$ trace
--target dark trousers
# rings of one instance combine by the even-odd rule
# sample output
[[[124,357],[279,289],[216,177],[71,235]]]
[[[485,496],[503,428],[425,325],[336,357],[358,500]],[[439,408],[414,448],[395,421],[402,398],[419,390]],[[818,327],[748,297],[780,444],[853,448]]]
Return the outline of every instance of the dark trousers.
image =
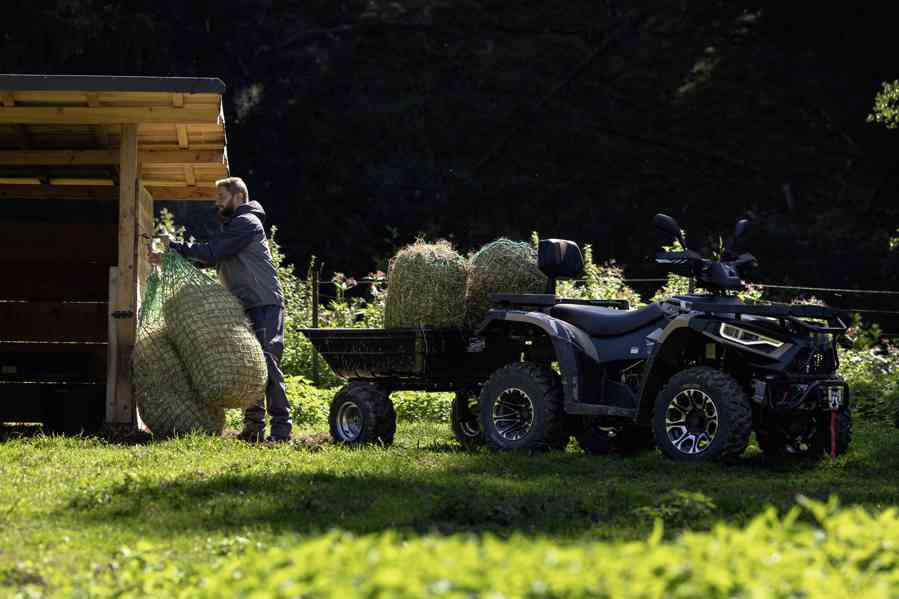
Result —
[[[271,422],[271,436],[276,437],[285,437],[290,435],[292,426],[283,373],[280,367],[280,362],[284,348],[284,310],[282,306],[270,305],[247,310],[247,315],[252,323],[255,334],[261,345],[267,362],[268,380],[265,399],[261,399],[244,411],[244,428],[264,428],[266,405]]]

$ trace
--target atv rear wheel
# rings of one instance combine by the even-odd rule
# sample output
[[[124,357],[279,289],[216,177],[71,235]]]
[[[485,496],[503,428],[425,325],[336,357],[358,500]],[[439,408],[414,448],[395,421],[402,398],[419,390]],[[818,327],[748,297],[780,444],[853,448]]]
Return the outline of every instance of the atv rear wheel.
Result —
[[[484,445],[484,439],[480,423],[478,389],[474,388],[458,391],[453,399],[450,412],[451,428],[456,439],[465,449],[472,450]]]
[[[672,377],[656,398],[653,425],[656,444],[669,458],[679,461],[704,461],[732,459],[742,454],[748,443],[752,428],[752,414],[749,400],[740,384],[731,376],[719,370],[708,367],[696,367],[681,372]]]
[[[335,396],[330,406],[329,421],[331,436],[336,443],[351,445],[359,445],[373,443],[388,445],[392,444],[396,428],[396,413],[387,391],[378,385],[354,382],[344,386]]]
[[[511,364],[496,371],[482,388],[480,398],[481,424],[484,430],[484,438],[488,446],[495,450],[562,449],[566,446],[569,438],[566,428],[561,380],[558,374],[548,367],[528,362]]]

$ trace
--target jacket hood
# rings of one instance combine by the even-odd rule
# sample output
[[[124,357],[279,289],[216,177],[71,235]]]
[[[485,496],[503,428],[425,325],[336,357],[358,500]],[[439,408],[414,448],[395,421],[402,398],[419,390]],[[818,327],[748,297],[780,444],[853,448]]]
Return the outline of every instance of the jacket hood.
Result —
[[[236,209],[232,218],[245,214],[253,214],[264,224],[266,220],[266,214],[261,204],[255,201],[250,201],[240,206]]]

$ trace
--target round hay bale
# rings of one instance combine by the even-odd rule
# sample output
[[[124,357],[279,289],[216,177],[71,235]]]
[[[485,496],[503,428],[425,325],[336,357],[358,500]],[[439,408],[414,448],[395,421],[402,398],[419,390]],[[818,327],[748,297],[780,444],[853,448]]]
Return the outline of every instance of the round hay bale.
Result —
[[[186,367],[192,383],[203,404],[216,407],[245,409],[263,397],[267,381],[267,365],[261,346],[249,326],[242,306],[230,292],[218,285],[185,285],[165,303],[163,308],[167,335],[172,341]]]
[[[399,251],[391,261],[389,267],[384,323],[385,328],[419,327],[452,328],[460,327],[464,324],[465,308],[465,289],[467,277],[467,261],[455,251],[449,242],[443,241],[429,243],[419,240]]]
[[[486,245],[470,258],[468,282],[466,293],[466,322],[469,328],[475,328],[483,319],[491,306],[490,295],[498,293],[524,294],[529,293],[542,293],[546,291],[547,278],[539,270],[537,264],[537,252],[530,244],[501,238]]]
[[[142,330],[136,343],[132,357],[133,384],[140,417],[156,436],[167,437],[182,433],[199,432],[220,435],[225,424],[225,410],[218,408],[211,408],[200,404],[185,369],[172,343],[161,329]]]

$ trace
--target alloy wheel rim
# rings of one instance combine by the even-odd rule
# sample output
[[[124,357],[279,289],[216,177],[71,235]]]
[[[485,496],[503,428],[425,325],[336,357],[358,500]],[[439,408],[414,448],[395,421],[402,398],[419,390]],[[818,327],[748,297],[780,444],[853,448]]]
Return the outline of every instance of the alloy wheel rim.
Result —
[[[705,452],[711,445],[719,432],[719,416],[716,404],[709,395],[699,389],[689,388],[678,393],[670,401],[667,407],[665,417],[665,426],[668,439],[674,448],[679,452],[686,455],[695,455]]]
[[[497,434],[507,441],[516,441],[520,440],[528,435],[534,423],[535,412],[533,402],[527,393],[518,388],[510,388],[503,391],[495,401],[492,408],[492,422]]]

